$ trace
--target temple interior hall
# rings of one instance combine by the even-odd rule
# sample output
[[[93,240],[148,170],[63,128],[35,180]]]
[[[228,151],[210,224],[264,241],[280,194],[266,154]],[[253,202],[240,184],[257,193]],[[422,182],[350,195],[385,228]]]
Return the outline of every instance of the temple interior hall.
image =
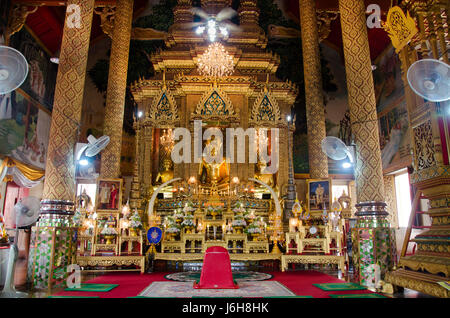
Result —
[[[124,298],[191,299],[166,308],[167,312],[197,312],[195,298],[257,298],[270,304],[274,298],[290,298],[285,303],[296,307],[301,298],[381,298],[450,298],[450,69],[449,0],[14,0],[0,0],[0,298]]]

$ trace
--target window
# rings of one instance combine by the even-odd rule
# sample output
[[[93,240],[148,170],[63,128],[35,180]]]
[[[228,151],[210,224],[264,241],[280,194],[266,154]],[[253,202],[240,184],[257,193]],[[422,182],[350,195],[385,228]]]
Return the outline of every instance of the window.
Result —
[[[407,172],[400,174],[395,176],[395,186],[397,205],[398,217],[399,227],[408,227],[409,220],[411,211],[411,198],[410,189],[409,176]]]

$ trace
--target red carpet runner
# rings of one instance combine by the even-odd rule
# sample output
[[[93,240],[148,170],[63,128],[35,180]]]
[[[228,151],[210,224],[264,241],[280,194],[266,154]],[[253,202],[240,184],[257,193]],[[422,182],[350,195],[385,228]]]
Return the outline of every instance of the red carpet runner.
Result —
[[[108,273],[85,282],[87,283],[108,284],[118,284],[119,286],[108,292],[90,292],[62,291],[55,294],[57,296],[98,296],[101,298],[123,298],[136,296],[154,281],[168,281],[163,277],[170,273],[154,273],[150,274],[126,273],[114,272],[116,273]],[[312,296],[315,298],[330,298],[329,294],[355,294],[372,293],[368,290],[340,291],[324,291],[311,284],[332,283],[341,283],[345,281],[339,279],[326,274],[315,271],[293,271],[291,272],[268,272],[274,276],[271,280],[278,281],[297,295],[302,296]]]

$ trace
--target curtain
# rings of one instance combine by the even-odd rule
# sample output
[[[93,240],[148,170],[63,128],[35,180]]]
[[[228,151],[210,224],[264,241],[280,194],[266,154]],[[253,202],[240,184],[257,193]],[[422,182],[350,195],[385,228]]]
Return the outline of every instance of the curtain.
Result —
[[[13,181],[21,187],[31,188],[39,184],[44,178],[45,171],[30,167],[14,159],[9,157],[5,157],[1,162],[0,167],[0,180],[3,181],[6,176],[6,181]]]

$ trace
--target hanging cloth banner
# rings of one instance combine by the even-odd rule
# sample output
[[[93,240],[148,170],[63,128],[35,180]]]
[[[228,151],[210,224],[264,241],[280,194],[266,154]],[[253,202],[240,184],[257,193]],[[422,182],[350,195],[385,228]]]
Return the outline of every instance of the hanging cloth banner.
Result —
[[[386,22],[382,23],[382,28],[388,33],[397,54],[401,51],[403,47],[407,45],[411,40],[418,32],[414,19],[410,15],[408,11],[406,16],[399,6],[395,6],[390,9],[388,13]]]
[[[3,182],[6,176],[6,181],[14,181],[18,185],[22,187],[31,188],[37,185],[44,179],[45,171],[43,170],[32,168],[14,159],[9,157],[5,157],[1,162],[0,167],[0,180]]]

